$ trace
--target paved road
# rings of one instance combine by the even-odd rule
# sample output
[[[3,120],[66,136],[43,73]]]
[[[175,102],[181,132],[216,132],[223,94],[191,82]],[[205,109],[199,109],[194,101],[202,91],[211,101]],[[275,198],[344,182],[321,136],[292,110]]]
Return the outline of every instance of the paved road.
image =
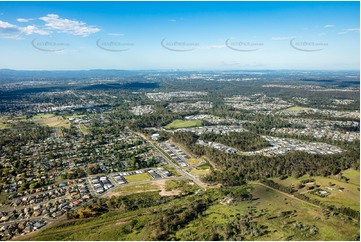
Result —
[[[147,139],[143,134],[137,133],[133,131],[129,130],[131,132],[139,136],[140,136],[153,146],[153,148],[159,151],[162,156],[168,163],[170,165],[183,175],[185,177],[193,181],[194,183],[203,188],[206,188],[207,186],[208,185],[204,183],[199,180],[189,173],[185,171],[182,169],[177,165],[169,158],[164,154],[165,152],[157,145]]]
[[[164,152],[159,146],[154,144],[150,142],[152,146],[160,152],[162,156],[168,163],[169,164],[179,172],[185,176],[187,178],[193,181],[194,183],[203,188],[205,188],[208,186],[202,182],[189,173],[185,171],[182,169],[177,165],[162,152]]]

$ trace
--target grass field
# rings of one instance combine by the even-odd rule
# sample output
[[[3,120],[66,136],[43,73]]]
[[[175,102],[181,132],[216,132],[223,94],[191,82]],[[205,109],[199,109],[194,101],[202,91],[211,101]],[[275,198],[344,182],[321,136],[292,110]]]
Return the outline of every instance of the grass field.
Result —
[[[40,114],[42,115],[37,115],[32,118],[33,121],[40,124],[49,126],[50,127],[63,127],[68,128],[70,127],[70,123],[68,120],[63,118],[64,117],[53,115],[55,114]]]
[[[174,237],[175,240],[199,240],[194,235],[200,234],[207,235],[211,231],[226,225],[230,220],[240,214],[249,216],[251,222],[256,222],[258,227],[266,228],[268,232],[263,235],[256,237],[247,235],[241,239],[249,240],[354,240],[359,232],[359,226],[353,221],[342,219],[338,216],[332,216],[328,217],[324,216],[322,209],[312,206],[260,185],[253,185],[254,189],[252,192],[253,196],[253,201],[238,201],[229,203],[228,205],[222,204],[220,200],[210,204],[205,210],[192,220],[189,221],[183,226],[178,227]],[[185,197],[181,197],[168,203],[162,204],[154,207],[130,211],[115,210],[94,218],[84,220],[70,221],[65,220],[55,223],[40,231],[20,239],[28,240],[143,240],[150,231],[149,222],[154,220],[154,218],[161,219],[163,217],[157,217],[157,211],[164,211],[170,206],[178,208],[183,205]],[[316,225],[318,233],[305,237],[305,232],[295,226],[296,223],[306,226]],[[180,186],[184,186],[181,181],[167,181],[165,186],[169,189],[175,189]],[[124,226],[129,226],[135,219],[137,220],[132,230],[124,230]],[[287,211],[292,215],[286,216],[282,215]],[[206,196],[214,196],[210,191]],[[196,194],[192,197],[200,196]],[[218,195],[222,201],[222,196]],[[126,189],[125,185],[122,189]]]
[[[316,184],[320,185],[325,190],[331,194],[326,197],[321,197],[308,193],[305,194],[310,197],[321,201],[327,204],[334,205],[338,207],[342,206],[349,207],[355,210],[360,210],[360,194],[359,187],[353,184],[335,180],[336,179],[321,177],[315,177],[316,181]],[[336,184],[330,188],[334,190],[329,190],[325,187],[330,187],[329,182]],[[343,192],[338,191],[338,187],[342,187],[344,188]]]
[[[183,128],[194,127],[201,126],[202,124],[202,120],[174,120],[169,124],[164,127],[166,129],[172,129]]]
[[[0,130],[4,129],[8,127],[8,124],[5,123],[7,119],[5,118],[7,117],[4,117],[0,116]]]
[[[260,225],[267,226],[268,233],[259,237],[245,237],[244,240],[259,240],[263,241],[286,240],[349,240],[354,239],[359,230],[357,225],[353,222],[349,221],[344,221],[336,217],[325,218],[321,209],[308,205],[260,185],[254,185],[254,189],[252,193],[255,200],[251,202],[237,202],[226,205],[222,204],[215,204],[209,207],[203,214],[207,215],[194,220],[185,227],[177,232],[177,237],[181,240],[189,239],[190,235],[199,233],[199,226],[206,228],[216,228],[227,223],[230,219],[238,214],[248,215]],[[300,231],[293,226],[296,221],[306,225],[316,225],[319,230],[318,233],[310,237],[304,237]],[[292,211],[294,215],[287,217],[280,216],[281,212]]]
[[[194,169],[190,172],[192,175],[199,176],[201,175],[202,176],[206,175],[210,173],[210,170],[208,169]]]
[[[292,107],[288,108],[285,110],[290,111],[296,111],[294,112],[309,110],[310,108],[303,107],[297,106]]]
[[[82,124],[79,124],[78,126],[81,132],[85,135],[89,134],[90,133],[89,129],[86,125]]]
[[[256,184],[253,193],[254,198],[260,198],[256,204],[258,209],[265,209],[276,215],[281,211],[291,211],[296,210],[296,217],[293,218],[289,218],[289,221],[296,220],[306,224],[314,224],[319,228],[320,232],[312,238],[307,238],[307,240],[352,240],[351,234],[355,235],[358,231],[358,227],[353,224],[353,222],[344,221],[336,217],[327,218],[323,215],[322,210],[303,203],[272,190]],[[261,216],[260,221],[277,230],[276,233],[264,236],[260,240],[284,240],[290,235],[294,234],[294,238],[291,240],[304,240],[300,234],[292,227],[288,229],[286,225],[284,228],[280,228],[280,225],[285,225],[288,219],[278,218],[269,220]]]
[[[200,169],[205,170],[210,169],[210,165],[207,163],[205,164],[203,164],[199,166],[197,166],[197,169]]]
[[[116,188],[112,191],[105,195],[109,197],[113,196],[124,196],[136,193],[139,193],[151,191],[158,191],[159,189],[160,188],[156,185],[151,183],[146,183],[142,184],[131,184],[123,186]]]
[[[200,163],[205,163],[205,160],[201,158],[191,158],[186,161],[189,165],[194,166],[200,165]]]
[[[128,183],[143,181],[151,180],[151,177],[146,173],[141,173],[143,174],[139,174],[133,175],[125,176],[125,180],[126,179]]]
[[[349,183],[354,184],[360,186],[360,171],[359,171],[352,169],[348,169],[342,172],[343,176],[344,176],[350,179],[349,182]]]
[[[348,183],[342,180],[337,176],[323,177],[319,176],[311,177],[316,180],[312,184],[320,185],[320,188],[330,193],[327,197],[320,197],[316,195],[312,194],[307,190],[308,185],[305,188],[299,189],[299,192],[304,194],[314,199],[320,200],[324,203],[337,206],[337,207],[344,206],[349,207],[355,210],[360,210],[360,190],[359,192],[360,184],[360,172],[353,169],[349,169],[341,173],[346,177],[350,179]],[[310,177],[306,175],[299,178],[289,177],[286,179],[282,180],[278,178],[272,180],[284,186],[292,186],[296,187],[300,182],[300,181]],[[339,190],[340,187],[344,188],[342,193]],[[335,184],[330,187],[330,183]],[[332,189],[333,190],[329,190],[328,187]]]

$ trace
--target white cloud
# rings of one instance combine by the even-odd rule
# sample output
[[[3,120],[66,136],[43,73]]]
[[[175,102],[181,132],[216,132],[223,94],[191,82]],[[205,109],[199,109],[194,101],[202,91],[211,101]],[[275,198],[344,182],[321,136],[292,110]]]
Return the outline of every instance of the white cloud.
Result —
[[[271,40],[289,40],[295,37],[290,36],[292,37],[288,37],[282,36],[284,37],[272,37]]]
[[[333,28],[335,26],[333,25],[327,24],[329,25],[325,25],[324,28]]]
[[[168,21],[173,22],[177,22],[177,20],[175,19],[171,19]]]
[[[0,20],[0,38],[17,39],[21,39],[23,34],[24,35],[38,34],[41,35],[48,35],[49,33],[48,31],[40,29],[38,27],[30,25],[25,27],[22,27],[6,22]]]
[[[50,30],[56,30],[63,33],[66,33],[77,36],[81,36],[86,37],[92,34],[99,32],[100,30],[99,28],[88,26],[84,22],[60,18],[59,15],[55,14],[49,14],[45,16],[38,19],[45,21],[43,22],[46,22],[45,26]]]
[[[342,31],[337,33],[337,34],[342,35],[347,34],[353,32],[358,32],[361,30],[358,28],[348,28],[350,29],[345,29]]]
[[[16,21],[23,23],[29,22],[30,21],[34,19],[31,18],[27,18],[29,19],[23,18],[17,18]]]
[[[19,39],[21,34],[21,30],[15,25],[0,20],[0,37],[3,38],[15,39]]]
[[[49,15],[39,18],[45,22],[45,25],[41,26],[27,25],[29,26],[20,26],[7,22],[0,20],[0,38],[17,39],[22,39],[24,35],[30,35],[34,34],[43,35],[48,35],[55,31],[68,34],[85,37],[100,31],[100,29],[95,27],[87,26],[84,22],[65,19],[60,18],[58,15],[54,14],[47,14]],[[26,23],[34,19],[17,18],[17,21],[21,23]],[[118,34],[112,34],[115,36],[122,36],[124,35]]]
[[[11,28],[16,27],[16,26],[7,22],[5,22],[0,20],[0,28]]]
[[[40,29],[39,28],[35,26],[29,25],[30,26],[23,27],[19,27],[19,28],[22,32],[23,33],[27,35],[35,34],[44,35],[49,35],[50,33],[50,32],[46,30]]]

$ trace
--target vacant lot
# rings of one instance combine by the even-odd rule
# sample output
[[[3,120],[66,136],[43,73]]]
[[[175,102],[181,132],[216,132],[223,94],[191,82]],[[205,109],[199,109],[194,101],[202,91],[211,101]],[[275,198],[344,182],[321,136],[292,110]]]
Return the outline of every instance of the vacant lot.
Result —
[[[197,176],[201,176],[208,175],[210,173],[210,169],[193,169],[190,173],[193,175]]]
[[[206,161],[204,159],[200,158],[191,158],[185,161],[187,162],[187,163],[192,166],[196,166],[206,163]]]
[[[294,107],[287,108],[286,110],[291,111],[295,111],[295,112],[307,110],[311,109],[309,108],[297,106],[294,106]]]
[[[172,196],[177,195],[181,193],[181,189],[184,185],[177,186],[169,188],[169,184],[178,184],[179,182],[180,181],[166,180],[156,180],[154,181],[145,182],[141,184],[129,184],[121,186],[109,192],[104,195],[105,197],[118,196],[124,196],[136,193],[140,193],[154,191],[159,191],[160,196]]]
[[[130,175],[125,177],[125,178],[129,183],[143,181],[151,180],[151,177],[146,173],[141,173],[143,174]]]
[[[104,195],[105,197],[118,196],[124,196],[136,193],[139,193],[151,191],[156,191],[160,190],[158,186],[150,182],[149,183],[139,184],[132,184],[121,186],[109,192]]]
[[[175,120],[169,124],[165,126],[165,129],[171,129],[184,128],[200,126],[202,125],[202,121],[200,120]]]
[[[70,127],[70,123],[68,120],[63,118],[64,117],[53,115],[55,114],[40,114],[42,115],[37,115],[32,118],[33,121],[40,124],[49,126],[50,127],[63,127],[68,128]]]

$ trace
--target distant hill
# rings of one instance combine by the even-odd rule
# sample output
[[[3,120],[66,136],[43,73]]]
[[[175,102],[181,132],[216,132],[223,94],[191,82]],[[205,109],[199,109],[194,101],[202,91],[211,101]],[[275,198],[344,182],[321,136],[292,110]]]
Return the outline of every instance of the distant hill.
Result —
[[[45,79],[49,80],[53,79],[70,78],[76,79],[93,78],[108,78],[123,77],[133,75],[139,72],[134,71],[118,70],[104,70],[100,69],[90,70],[58,71],[60,70],[54,71],[49,71],[33,70],[35,71],[23,70],[0,69],[0,79],[11,79],[22,80]]]

